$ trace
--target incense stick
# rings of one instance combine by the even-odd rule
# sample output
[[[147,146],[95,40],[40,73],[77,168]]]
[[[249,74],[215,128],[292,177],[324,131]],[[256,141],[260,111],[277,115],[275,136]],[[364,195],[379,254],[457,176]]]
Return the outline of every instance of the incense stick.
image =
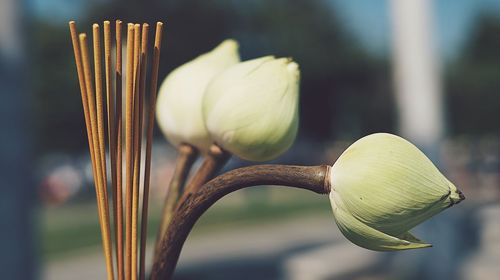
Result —
[[[113,197],[116,197],[116,156],[115,115],[115,107],[114,103],[115,97],[113,96],[111,71],[112,73],[111,64],[111,38],[110,21],[104,21],[104,34],[105,66],[106,97],[107,103],[108,131],[108,136],[110,159],[112,188],[113,192]],[[112,207],[116,210],[116,205]],[[117,199],[112,199],[115,201]]]
[[[146,92],[149,24],[128,24],[127,33],[127,43],[125,89],[125,98],[123,98],[122,79],[122,21],[116,20],[116,38],[115,92],[113,91],[112,62],[112,44],[110,22],[104,20],[104,73],[105,85],[103,82],[101,32],[98,24],[92,24],[94,75],[92,73],[89,55],[87,34],[77,36],[76,25],[72,20],[69,24],[82,101],[95,186],[98,215],[105,258],[108,280],[114,280],[113,250],[107,185],[106,152],[106,128],[107,132],[111,178],[113,226],[118,279],[136,280],[139,274],[140,279],[145,279],[145,245],[147,234],[147,219],[152,141],[154,122],[154,109],[156,101],[157,81],[162,30],[162,23],[157,23],[154,50],[149,102],[145,103]],[[138,239],[140,183],[144,184],[141,217],[140,259],[138,264]],[[147,127],[145,161],[143,183],[141,180],[142,170],[141,152],[143,127]],[[122,177],[123,141],[122,136],[125,133],[125,181]],[[125,184],[125,215],[123,212],[122,188]],[[125,100],[125,117],[122,116],[122,104]],[[149,105],[147,121],[145,118],[146,105]],[[123,118],[125,118],[125,132],[123,130]],[[125,218],[125,227],[123,227],[123,214]]]
[[[143,114],[144,108],[143,104],[145,96],[146,88],[146,76],[147,60],[148,40],[149,26],[146,22],[142,26],[141,52],[140,79],[139,85],[140,101],[140,109],[139,114],[140,118],[139,123],[139,131],[143,132],[142,131],[143,127]],[[141,238],[139,258],[139,278],[144,280],[145,276],[144,262],[142,248],[143,250],[142,243],[143,238],[142,231],[142,227],[144,223],[147,223],[147,219],[141,211]],[[143,190],[143,208],[144,206],[144,188]],[[142,143],[141,141],[139,147],[142,148]],[[139,181],[137,183],[139,186]],[[137,179],[139,180],[139,176]]]
[[[102,76],[102,68],[101,63],[102,55],[100,37],[100,28],[98,24],[93,24],[92,28],[93,30],[93,41],[95,77],[95,96],[96,106],[98,135],[99,147],[99,154],[101,162],[102,181],[103,185],[104,194],[106,199],[105,204],[105,211],[109,214],[107,187],[107,174],[105,152],[104,118],[104,109],[103,100],[102,83],[103,85]]]
[[[134,132],[134,150],[133,173],[132,204],[132,250],[131,254],[132,264],[132,280],[137,280],[137,240],[138,218],[138,205],[140,169],[141,139],[142,134],[140,128],[141,98],[142,100],[139,89],[140,71],[140,63],[141,65],[140,55],[141,33],[140,24],[135,24],[134,27],[134,104],[133,120]]]
[[[117,272],[119,280],[123,280],[124,276],[123,265],[124,267],[123,258],[123,212],[122,179],[122,22],[119,20],[116,21],[116,30],[115,34],[116,38],[116,64],[115,68],[116,74],[115,80],[116,98],[116,172],[116,203],[117,207],[116,224],[117,232],[116,236],[117,250]]]
[[[93,144],[92,137],[92,133],[90,125],[90,115],[88,105],[88,101],[86,93],[85,77],[83,72],[82,59],[80,51],[80,44],[78,40],[75,22],[71,21],[69,24],[75,59],[81,94],[82,103],[84,114],[85,123],[87,134],[89,149],[91,160],[92,169],[94,177],[94,183],[96,191],[96,195],[98,211],[98,218],[101,228],[103,224],[101,210],[98,193],[99,193],[97,172],[94,149]]]
[[[111,255],[111,267],[112,265],[112,246],[110,228],[109,203],[109,199],[107,187],[107,172],[105,150],[106,152],[105,134],[103,94],[102,87],[103,89],[102,72],[102,51],[100,35],[100,28],[98,24],[93,24],[92,28],[93,30],[93,44],[95,84],[95,93],[97,124],[97,132],[99,145],[98,148],[98,153],[100,157],[100,162],[102,191],[104,195],[104,202],[103,207],[106,229],[105,234],[109,244],[109,248],[107,254]]]
[[[132,251],[132,242],[131,238],[132,230],[132,178],[132,168],[133,152],[132,148],[133,142],[133,128],[132,124],[133,102],[133,61],[134,29],[133,24],[128,24],[127,37],[126,77],[126,98],[125,111],[126,109],[125,118],[125,137],[126,169],[126,196],[125,201],[126,205],[125,226],[125,280],[131,280],[131,271],[132,261],[131,257]]]
[[[156,103],[157,87],[159,64],[163,25],[160,21],[156,25],[151,74],[151,80],[149,96],[149,107],[147,123],[145,165],[144,178],[143,201],[142,209],[141,230],[140,264],[140,280],[144,280],[145,276],[145,253],[146,247],[147,227],[148,223],[147,219],[149,198],[150,175],[151,167],[151,163],[152,143]]]
[[[80,43],[84,73],[87,98],[90,118],[90,125],[92,133],[92,139],[94,151],[94,158],[96,161],[96,172],[95,177],[97,177],[97,198],[98,208],[101,218],[101,232],[108,275],[108,279],[113,280],[114,278],[113,266],[109,230],[109,217],[107,217],[107,213],[105,208],[106,204],[106,199],[104,189],[102,165],[101,160],[98,136],[98,128],[95,104],[94,92],[91,80],[91,74],[88,51],[87,40],[86,34],[80,34]]]
[[[117,184],[116,153],[116,134],[115,111],[115,98],[112,87],[111,51],[111,38],[110,21],[104,21],[104,42],[105,64],[106,99],[107,107],[108,129],[109,158],[111,170],[112,196],[112,206],[114,226],[115,246],[116,262],[119,263],[119,245],[117,236],[119,231],[117,225]]]
[[[87,99],[86,92],[85,80],[83,70],[82,61],[80,50],[80,46],[77,34],[76,25],[74,21],[70,21],[69,24],[71,37],[77,70],[77,72],[79,83],[84,114],[85,124],[87,133],[89,149],[91,158],[91,162],[93,170],[94,175],[96,171],[94,153],[91,130],[90,125],[90,119]]]

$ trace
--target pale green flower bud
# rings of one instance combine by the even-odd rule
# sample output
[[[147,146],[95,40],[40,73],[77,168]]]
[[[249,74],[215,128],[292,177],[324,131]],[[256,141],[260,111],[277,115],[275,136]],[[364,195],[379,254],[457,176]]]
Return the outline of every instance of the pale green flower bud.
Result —
[[[238,43],[233,40],[226,40],[211,51],[205,54],[199,56],[193,60],[173,70],[166,78],[159,89],[156,114],[159,126],[170,142],[176,146],[182,143],[190,144],[196,147],[202,151],[207,151],[212,141],[205,127],[202,112],[202,100],[206,87],[213,77],[232,65],[237,64],[240,60],[238,49]]]
[[[412,249],[432,246],[411,235],[408,231],[417,225],[445,209],[463,200],[464,196],[449,180],[445,178],[433,164],[417,147],[400,137],[384,133],[377,133],[362,138],[354,143],[340,156],[331,169],[330,177],[331,187],[330,199],[336,222],[342,232],[350,241],[364,248],[381,251]]]
[[[240,63],[219,74],[208,86],[204,98],[203,110],[207,128],[216,143],[225,149],[245,160],[264,161],[273,159],[286,151],[294,142],[298,127],[298,106],[300,73],[298,64],[287,58],[281,58],[277,59],[272,56],[264,57]]]

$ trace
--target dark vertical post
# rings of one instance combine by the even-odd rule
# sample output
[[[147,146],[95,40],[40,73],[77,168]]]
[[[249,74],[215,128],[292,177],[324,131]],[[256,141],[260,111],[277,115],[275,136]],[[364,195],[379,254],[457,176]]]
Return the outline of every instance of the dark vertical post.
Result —
[[[26,86],[27,76],[24,64],[21,19],[22,1],[10,0],[1,0],[0,5],[0,129],[0,247],[0,270],[2,279],[36,279],[33,233],[33,210],[36,193],[31,179],[30,142],[29,113],[29,96]]]

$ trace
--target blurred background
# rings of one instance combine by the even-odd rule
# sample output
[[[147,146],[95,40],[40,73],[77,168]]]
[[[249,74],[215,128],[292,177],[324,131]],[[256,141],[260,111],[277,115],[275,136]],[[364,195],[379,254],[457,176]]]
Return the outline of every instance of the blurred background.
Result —
[[[212,0],[119,1],[105,0],[1,0],[0,5],[0,211],[0,271],[3,279],[104,279],[105,271],[77,77],[67,23],[74,18],[80,31],[90,32],[91,23],[119,19],[125,22],[155,22],[159,20],[166,22],[160,73],[162,79],[174,68],[208,50],[229,36],[240,41],[242,59],[248,59],[270,54],[293,57],[300,65],[302,73],[300,135],[291,150],[277,162],[299,164],[332,164],[344,149],[359,137],[375,132],[391,132],[404,136],[419,146],[467,196],[466,201],[419,226],[416,235],[433,244],[434,248],[396,253],[376,253],[353,246],[339,232],[332,217],[328,199],[304,191],[261,187],[236,192],[221,200],[199,221],[185,246],[176,274],[176,279],[494,279],[500,274],[500,61],[500,0],[391,0],[256,0],[252,1]],[[156,130],[154,149],[149,241],[154,242],[164,193],[174,167],[175,151]],[[234,159],[227,168],[250,164]]]

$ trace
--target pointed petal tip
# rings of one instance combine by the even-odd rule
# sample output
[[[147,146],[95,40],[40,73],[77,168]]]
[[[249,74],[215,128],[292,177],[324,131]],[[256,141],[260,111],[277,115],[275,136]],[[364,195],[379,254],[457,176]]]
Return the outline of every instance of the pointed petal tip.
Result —
[[[405,250],[416,249],[427,248],[432,247],[432,244],[426,243],[413,235],[409,232],[407,232],[397,237],[406,242],[403,246],[398,246],[397,248],[393,248],[393,249],[398,250]]]
[[[432,244],[417,242],[406,242],[408,243],[403,245],[391,247],[388,248],[389,251],[406,250],[420,249],[433,247],[433,245]]]
[[[462,202],[461,201],[465,200],[465,195],[459,190],[457,190],[457,192],[459,196],[460,200],[456,203]]]
[[[431,244],[420,242],[414,242],[400,239],[398,244],[372,244],[368,246],[366,244],[354,243],[359,246],[370,250],[383,252],[390,251],[403,251],[408,250],[421,249],[433,247],[433,245]]]
[[[290,72],[296,73],[299,72],[299,65],[294,61],[293,60],[289,60],[287,63],[287,70]]]
[[[417,243],[419,244],[414,244],[418,246],[416,246],[413,248],[410,249],[417,249],[430,248],[434,246],[432,244],[424,243]]]
[[[217,46],[217,48],[228,48],[226,49],[237,51],[239,48],[239,42],[232,38],[228,38],[230,39],[226,39]]]
[[[447,180],[448,182],[449,191],[447,196],[449,204],[448,205],[446,208],[448,208],[459,203],[465,199],[465,195],[454,185],[451,181]]]
[[[459,197],[454,199],[451,195],[450,198],[450,204],[446,207],[448,208],[457,204],[458,204],[464,200],[465,200],[465,196],[460,190],[456,189],[455,192],[455,196],[457,196]]]
[[[394,250],[408,250],[421,249],[430,248],[434,246],[432,244],[422,243],[409,243],[408,245],[400,247]]]

